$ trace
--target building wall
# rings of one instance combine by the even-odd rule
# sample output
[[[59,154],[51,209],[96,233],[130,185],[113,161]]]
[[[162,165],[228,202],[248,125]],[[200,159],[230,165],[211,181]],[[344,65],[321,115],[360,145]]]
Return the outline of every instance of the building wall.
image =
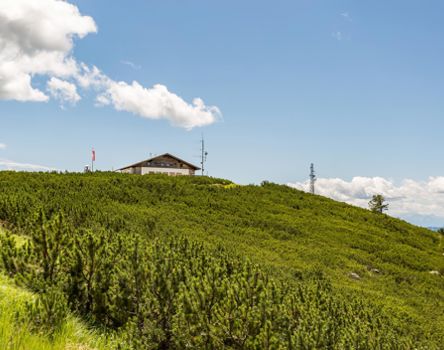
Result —
[[[126,169],[117,170],[117,172],[128,174],[132,174],[134,170],[134,168],[124,168]]]
[[[141,169],[141,173],[142,175],[149,174],[157,174],[159,173],[166,174],[174,176],[181,175],[194,175],[190,169],[178,168],[173,168],[167,167],[169,168],[153,167],[142,167]]]
[[[171,169],[194,170],[189,165],[174,158],[169,156],[161,156],[163,157],[159,157],[146,161],[144,161],[136,165],[143,167],[143,168],[147,167],[152,168],[160,168],[162,169],[167,168]]]

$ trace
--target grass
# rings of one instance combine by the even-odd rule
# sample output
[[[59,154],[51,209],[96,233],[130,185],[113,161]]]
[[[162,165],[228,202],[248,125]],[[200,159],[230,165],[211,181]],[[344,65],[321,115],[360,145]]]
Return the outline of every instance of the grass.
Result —
[[[72,315],[67,318],[60,329],[50,338],[42,332],[31,331],[31,326],[26,320],[22,320],[20,316],[26,315],[26,302],[32,301],[34,297],[31,293],[15,286],[11,280],[4,275],[0,275],[0,349],[5,350],[100,350],[109,349],[113,341],[104,335],[92,330],[87,327],[78,319]]]
[[[109,348],[112,341],[105,336],[87,327],[76,317],[69,315],[60,329],[56,331],[54,335],[50,337],[43,332],[39,332],[33,329],[30,323],[26,318],[26,303],[35,301],[35,296],[30,292],[16,286],[12,280],[6,276],[0,274],[0,349],[6,350],[104,350]],[[16,240],[18,246],[22,245],[26,242],[28,238],[22,235],[11,234]],[[0,226],[0,235],[6,235],[7,231],[4,227]]]
[[[13,237],[14,237],[16,244],[19,247],[25,244],[29,239],[30,238],[26,236],[21,234],[20,235],[12,233],[8,233]],[[4,236],[3,237],[7,235],[7,232],[5,228],[3,228],[0,224],[0,236]]]

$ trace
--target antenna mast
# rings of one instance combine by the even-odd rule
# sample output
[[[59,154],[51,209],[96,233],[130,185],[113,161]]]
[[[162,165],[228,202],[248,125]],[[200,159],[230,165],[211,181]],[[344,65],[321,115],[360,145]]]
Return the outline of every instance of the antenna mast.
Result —
[[[208,152],[205,151],[205,146],[204,137],[202,133],[201,146],[201,166],[202,176],[204,175],[205,167],[205,163],[207,159]]]
[[[314,164],[312,163],[311,162],[310,169],[310,192],[311,194],[315,194],[315,187],[316,177],[314,168]]]

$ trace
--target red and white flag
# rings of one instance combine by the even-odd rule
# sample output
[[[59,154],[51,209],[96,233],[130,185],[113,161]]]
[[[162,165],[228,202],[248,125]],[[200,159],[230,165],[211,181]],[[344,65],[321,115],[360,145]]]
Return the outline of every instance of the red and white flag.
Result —
[[[95,161],[96,159],[96,154],[94,149],[92,149],[92,161]]]

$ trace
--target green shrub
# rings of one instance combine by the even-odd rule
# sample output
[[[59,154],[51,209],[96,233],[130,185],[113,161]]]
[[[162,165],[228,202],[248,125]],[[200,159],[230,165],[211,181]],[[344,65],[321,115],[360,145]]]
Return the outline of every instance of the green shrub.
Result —
[[[259,186],[233,186],[229,181],[202,177],[133,176],[118,174],[31,174],[2,172],[0,176],[0,220],[13,232],[0,235],[2,268],[21,285],[38,293],[38,301],[29,308],[35,329],[43,329],[56,335],[68,314],[75,313],[96,327],[120,334],[122,347],[138,349],[228,348],[237,349],[288,349],[313,348],[336,349],[438,349],[444,340],[444,285],[442,277],[428,271],[443,271],[442,250],[438,234],[406,224],[398,220],[270,183]],[[352,271],[360,276],[359,280],[350,278]]]

